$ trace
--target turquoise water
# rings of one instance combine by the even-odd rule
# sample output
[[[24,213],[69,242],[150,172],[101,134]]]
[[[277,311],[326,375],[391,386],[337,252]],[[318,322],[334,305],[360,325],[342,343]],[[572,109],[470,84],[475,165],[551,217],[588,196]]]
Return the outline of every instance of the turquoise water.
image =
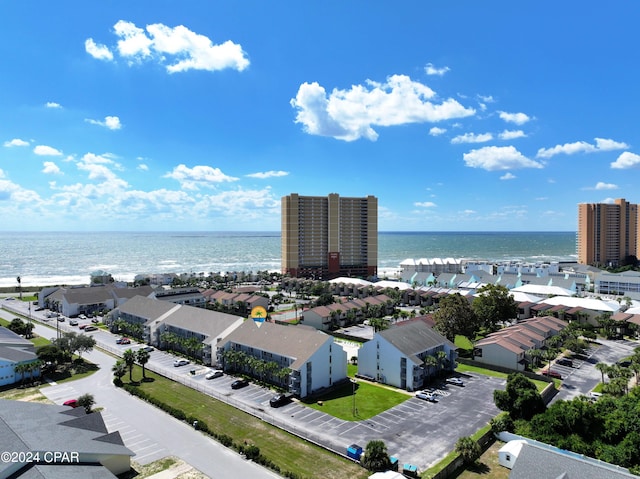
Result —
[[[17,276],[21,277],[23,285],[64,284],[79,284],[88,282],[90,273],[97,270],[104,270],[120,280],[131,281],[136,274],[160,272],[191,273],[210,272],[280,270],[280,232],[177,232],[49,233],[31,233],[9,232],[0,234],[0,286],[15,286]],[[378,268],[395,268],[405,259],[445,257],[496,260],[514,259],[526,261],[576,261],[575,232],[471,232],[467,233],[381,232],[379,236]]]

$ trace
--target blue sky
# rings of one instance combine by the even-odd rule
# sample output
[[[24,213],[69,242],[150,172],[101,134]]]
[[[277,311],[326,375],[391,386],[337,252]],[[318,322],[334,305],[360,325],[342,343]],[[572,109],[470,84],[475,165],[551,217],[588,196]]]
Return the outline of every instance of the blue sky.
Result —
[[[578,202],[639,201],[640,133],[636,123],[640,97],[636,23],[640,13],[638,2],[541,2],[415,1],[405,2],[325,1],[321,2],[207,1],[172,2],[143,0],[134,2],[36,1],[0,2],[0,228],[7,230],[124,230],[240,230],[279,231],[281,197],[294,192],[304,195],[378,196],[380,231],[575,231]]]

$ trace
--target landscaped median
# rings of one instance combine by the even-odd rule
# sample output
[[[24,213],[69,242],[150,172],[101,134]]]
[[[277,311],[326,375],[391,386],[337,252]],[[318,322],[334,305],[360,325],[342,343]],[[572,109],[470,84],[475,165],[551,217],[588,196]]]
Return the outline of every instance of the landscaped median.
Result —
[[[219,440],[223,444],[242,453],[247,457],[277,471],[285,477],[311,479],[353,478],[358,479],[368,477],[368,472],[356,464],[328,451],[259,420],[252,416],[229,405],[181,384],[147,370],[146,375],[149,380],[130,383],[125,381],[122,387],[163,409],[180,419],[192,424],[197,421],[197,428]],[[134,366],[134,378],[142,378],[141,368]]]

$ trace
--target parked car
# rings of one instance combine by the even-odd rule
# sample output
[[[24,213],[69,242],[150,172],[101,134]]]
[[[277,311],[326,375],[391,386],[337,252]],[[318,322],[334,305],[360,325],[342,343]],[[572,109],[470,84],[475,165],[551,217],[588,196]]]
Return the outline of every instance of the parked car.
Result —
[[[62,404],[65,406],[68,406],[72,408],[74,408],[78,407],[78,403],[77,399],[71,399],[66,401]]]
[[[286,404],[291,400],[291,394],[279,393],[271,397],[269,402],[271,407],[272,407],[276,408]]]
[[[416,398],[432,402],[437,402],[438,400],[437,395],[433,393],[426,391],[418,391],[420,392],[416,393]]]
[[[91,322],[95,324],[99,323],[99,319],[95,317],[94,316],[91,320]]]
[[[90,325],[87,325],[84,329],[85,332],[95,331],[98,330],[98,327]]]
[[[73,319],[69,321],[69,325],[72,326],[77,326],[79,324],[77,320]]]
[[[116,344],[122,344],[127,345],[131,343],[130,339],[125,337],[121,337],[123,338],[119,338],[116,340]]]
[[[84,320],[88,318],[83,314],[79,314],[81,315],[78,315],[78,319]]]
[[[567,358],[558,358],[560,359],[556,360],[556,364],[571,367],[573,367],[573,362],[571,359]]]
[[[57,321],[62,322],[66,321],[64,320],[66,319],[62,316],[58,316],[57,319]]]
[[[184,366],[189,364],[189,361],[185,359],[176,359],[173,364],[175,368],[176,367],[179,367]]]
[[[142,348],[140,349],[142,349],[150,353],[150,352],[154,351],[154,348],[150,346],[146,346]]]
[[[247,379],[237,379],[239,380],[235,380],[231,385],[231,388],[234,389],[239,389],[248,386],[249,382]]]
[[[79,325],[79,329],[83,330],[89,325],[87,324],[83,324],[85,323]]]
[[[464,386],[464,383],[462,379],[458,377],[451,377],[446,380],[447,383],[459,386]]]
[[[224,376],[223,375],[223,371],[221,370],[213,370],[211,371],[205,375],[205,379],[209,380],[212,379],[213,379]]]
[[[562,379],[562,378],[561,374],[555,371],[546,369],[548,370],[542,370],[542,375],[545,376],[558,379]]]

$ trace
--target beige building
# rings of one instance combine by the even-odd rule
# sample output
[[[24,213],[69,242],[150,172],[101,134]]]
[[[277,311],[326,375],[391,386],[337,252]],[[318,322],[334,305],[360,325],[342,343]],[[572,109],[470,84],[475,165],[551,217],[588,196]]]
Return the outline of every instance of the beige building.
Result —
[[[616,199],[613,204],[601,203],[583,203],[578,205],[578,235],[577,240],[578,262],[582,264],[597,265],[617,265],[626,257],[632,255],[638,257],[638,205],[629,203],[623,199]]]
[[[301,196],[294,193],[282,198],[282,273],[292,276],[326,280],[342,276],[369,277],[377,274],[378,247],[378,237],[377,198],[373,196],[359,198],[351,197],[341,197],[337,194],[333,193],[325,197],[315,196]]]

